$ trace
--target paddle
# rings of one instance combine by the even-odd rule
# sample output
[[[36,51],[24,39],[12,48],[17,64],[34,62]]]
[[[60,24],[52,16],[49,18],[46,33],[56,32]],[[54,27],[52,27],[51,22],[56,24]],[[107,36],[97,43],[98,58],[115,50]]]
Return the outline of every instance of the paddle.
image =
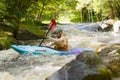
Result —
[[[46,34],[47,37],[48,33],[54,29],[56,25],[56,23],[55,19],[52,19],[49,25],[49,28]],[[41,45],[45,39],[46,38],[43,38],[39,45],[40,47]]]

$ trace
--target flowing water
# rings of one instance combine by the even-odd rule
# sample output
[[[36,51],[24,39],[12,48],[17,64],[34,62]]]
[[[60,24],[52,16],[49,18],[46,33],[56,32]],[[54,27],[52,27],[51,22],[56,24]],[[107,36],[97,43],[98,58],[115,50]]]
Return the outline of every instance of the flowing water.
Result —
[[[32,55],[20,56],[20,57],[16,59],[16,58],[19,54],[15,51],[12,49],[7,49],[9,50],[4,50],[0,51],[0,79],[3,80],[45,80],[45,78],[49,76],[53,73],[58,70],[64,65],[69,62],[77,56],[75,55],[69,55],[65,56],[51,55]],[[64,30],[64,32],[69,39],[69,44],[70,48],[83,47],[93,47],[93,45],[97,45],[105,43],[120,43],[119,34],[117,36],[115,35],[111,32],[97,32],[96,27],[90,28],[89,26],[93,25],[93,23],[87,23],[85,24],[71,24],[57,25],[60,27]],[[48,45],[49,43],[45,44]]]

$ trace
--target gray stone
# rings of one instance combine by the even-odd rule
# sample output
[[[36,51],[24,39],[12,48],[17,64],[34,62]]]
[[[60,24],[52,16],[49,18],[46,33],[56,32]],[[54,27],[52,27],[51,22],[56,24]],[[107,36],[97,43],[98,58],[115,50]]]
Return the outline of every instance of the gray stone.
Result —
[[[117,48],[116,45],[112,46],[113,47],[110,46],[103,49],[98,53],[101,58],[106,66],[107,66],[107,68],[111,70],[113,76],[116,77],[120,77],[120,50],[119,45]]]
[[[46,80],[111,80],[111,74],[109,70],[102,64],[102,61],[101,61],[99,56],[93,52],[82,52],[84,53],[80,53],[76,58],[76,59],[73,60],[69,63],[68,63],[59,70],[50,76],[51,77],[46,78]]]

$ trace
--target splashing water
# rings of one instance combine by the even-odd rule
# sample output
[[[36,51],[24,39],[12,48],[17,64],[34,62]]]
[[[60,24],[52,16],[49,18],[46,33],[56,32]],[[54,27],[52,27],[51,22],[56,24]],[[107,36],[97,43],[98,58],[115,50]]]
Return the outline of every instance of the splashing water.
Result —
[[[11,49],[8,50],[0,51],[0,76],[1,80],[45,80],[45,78],[49,76],[53,73],[59,69],[64,65],[73,59],[74,59],[75,56],[65,56],[49,55],[45,55],[35,56],[31,55],[23,56],[19,57],[19,59],[15,59],[17,55],[19,55],[18,53]]]
[[[32,55],[22,56],[17,59],[16,58],[19,54],[12,49],[7,49],[9,50],[4,50],[0,51],[0,79],[3,80],[45,80],[45,78],[49,76],[53,73],[59,69],[64,65],[69,62],[77,56],[75,55],[60,56],[56,55],[40,55],[34,56]],[[88,28],[90,24],[69,24],[67,25],[59,25],[59,27],[63,28],[64,33],[65,33],[69,40],[69,44],[71,48],[82,47],[92,47],[92,45],[98,45],[104,43],[120,43],[120,36],[117,37],[113,36],[112,32],[99,32],[89,31],[85,29],[84,28],[83,30],[84,26],[89,25],[87,26]]]

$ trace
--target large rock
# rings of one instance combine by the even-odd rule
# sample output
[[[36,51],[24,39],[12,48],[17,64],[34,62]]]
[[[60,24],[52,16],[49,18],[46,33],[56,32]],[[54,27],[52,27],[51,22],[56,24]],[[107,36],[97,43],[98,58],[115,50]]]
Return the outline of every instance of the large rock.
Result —
[[[107,21],[105,20],[106,21],[102,21],[98,23],[99,27],[98,26],[98,31],[105,32],[114,30],[113,29],[113,24],[105,23],[103,23]]]
[[[109,31],[113,31],[114,27],[114,23],[117,21],[113,19],[107,19],[109,20],[104,20],[98,23],[99,26],[98,31],[103,31],[104,32]]]
[[[59,70],[46,79],[47,80],[111,80],[111,72],[102,64],[101,60],[98,55],[93,52],[84,52],[80,54],[76,57],[77,58],[73,60],[69,63],[68,63]]]
[[[112,46],[113,47],[110,46],[105,48],[100,51],[99,54],[104,63],[105,65],[106,63],[107,68],[111,70],[113,76],[116,77],[120,77],[120,46],[116,45]]]

